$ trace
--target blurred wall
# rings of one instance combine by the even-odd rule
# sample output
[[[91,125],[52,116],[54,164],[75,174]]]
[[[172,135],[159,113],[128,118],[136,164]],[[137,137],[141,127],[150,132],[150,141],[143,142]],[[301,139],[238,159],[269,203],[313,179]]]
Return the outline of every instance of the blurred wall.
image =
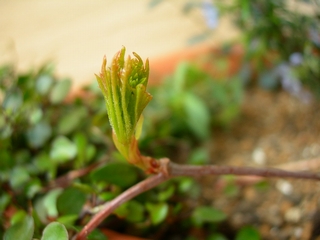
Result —
[[[165,55],[174,51],[180,51],[188,47],[188,39],[203,33],[207,26],[206,20],[201,11],[194,11],[187,15],[182,13],[182,6],[186,1],[179,0],[173,1],[163,1],[155,7],[150,7],[151,0],[97,0],[93,1],[85,0],[70,1],[60,0],[18,0],[12,1],[0,0],[0,64],[7,62],[14,62],[19,70],[24,71],[42,64],[47,61],[55,62],[57,73],[61,76],[71,77],[79,85],[93,80],[93,74],[99,71],[103,55],[110,59],[122,46],[126,46],[128,53],[135,51],[144,59],[148,57],[152,59]],[[231,28],[230,19],[220,19],[214,35],[201,44],[218,44],[237,35],[236,31]]]

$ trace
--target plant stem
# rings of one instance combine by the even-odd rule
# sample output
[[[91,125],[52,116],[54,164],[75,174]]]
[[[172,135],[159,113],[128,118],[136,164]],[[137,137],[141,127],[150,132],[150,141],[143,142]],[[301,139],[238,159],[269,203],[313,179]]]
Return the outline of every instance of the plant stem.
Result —
[[[168,171],[170,177],[183,176],[194,176],[217,175],[224,175],[228,174],[237,175],[245,175],[267,177],[273,177],[294,178],[301,179],[320,180],[320,174],[303,171],[295,172],[288,171],[280,169],[272,168],[257,168],[249,167],[227,166],[207,165],[203,166],[181,165],[170,162]]]
[[[119,206],[124,203],[130,200],[136,196],[146,191],[151,189],[165,181],[169,178],[166,174],[161,172],[138,183],[125,191],[114,199],[108,202],[103,205],[103,209],[95,215],[93,217],[84,227],[76,237],[75,235],[75,240],[84,240],[88,234],[92,231],[108,216]]]
[[[170,162],[168,159],[160,159],[161,169],[159,173],[148,178],[138,183],[121,194],[110,202],[105,203],[102,210],[96,214],[74,239],[77,240],[84,240],[89,233],[93,230],[108,216],[119,206],[123,203],[130,200],[136,196],[152,188],[173,177],[184,176],[189,176],[193,177],[197,176],[214,175],[223,175],[228,174],[267,177],[278,177],[302,179],[320,180],[320,174],[303,171],[297,172],[286,171],[281,169],[271,168],[258,168],[248,167],[226,166],[207,165],[203,166],[181,165]]]

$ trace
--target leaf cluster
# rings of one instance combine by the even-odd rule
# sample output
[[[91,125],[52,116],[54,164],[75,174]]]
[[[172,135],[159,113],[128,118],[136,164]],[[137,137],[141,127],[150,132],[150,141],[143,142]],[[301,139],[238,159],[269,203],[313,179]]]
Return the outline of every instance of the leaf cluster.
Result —
[[[291,4],[287,1],[240,0],[236,0],[229,4],[221,4],[221,8],[228,14],[233,16],[235,25],[243,32],[246,56],[246,61],[253,63],[258,72],[258,81],[261,86],[267,88],[274,88],[278,86],[304,100],[308,97],[302,87],[302,84],[310,90],[317,96],[320,96],[320,63],[319,59],[320,45],[320,5],[315,1],[310,1],[298,0]],[[304,12],[303,9],[309,9]]]
[[[154,98],[146,108],[145,113],[148,117],[145,121],[144,129],[141,137],[142,147],[146,146],[148,149],[158,143],[167,146],[166,148],[158,148],[161,150],[179,147],[179,143],[189,146],[198,146],[203,149],[205,142],[210,141],[214,127],[223,128],[227,129],[236,121],[239,116],[244,93],[244,85],[240,79],[236,77],[230,77],[229,79],[219,78],[215,78],[207,72],[194,64],[183,62],[178,65],[173,75],[168,77],[161,86],[150,87],[150,91]],[[153,152],[152,154],[164,156],[171,156],[169,152]],[[170,124],[163,124],[166,122],[170,122]]]
[[[276,0],[267,1],[263,0],[243,0],[221,1],[210,1],[203,3],[198,0],[191,0],[182,4],[181,11],[189,17],[194,19],[200,15],[191,13],[202,11],[203,19],[208,23],[205,28],[201,25],[203,29],[200,34],[193,36],[189,40],[190,43],[201,42],[213,37],[216,30],[209,25],[217,26],[220,20],[219,17],[225,15],[232,18],[234,25],[241,33],[240,39],[232,43],[243,45],[245,54],[240,73],[240,77],[247,81],[258,80],[258,84],[265,89],[276,89],[281,87],[286,91],[306,102],[310,100],[311,96],[306,89],[319,98],[320,94],[320,63],[319,59],[320,49],[320,6],[319,1],[299,0],[292,1]],[[166,0],[149,0],[149,6],[154,7]]]
[[[145,177],[142,171],[126,163],[111,144],[111,130],[105,108],[105,102],[96,84],[82,90],[83,96],[70,98],[71,80],[56,77],[52,68],[47,65],[38,70],[22,74],[17,73],[13,67],[7,66],[0,67],[0,97],[1,103],[0,130],[0,214],[4,216],[1,220],[0,235],[6,239],[41,239],[46,240],[55,237],[67,240],[82,228],[92,214],[99,210],[99,205],[113,198]],[[105,222],[105,226],[119,230],[115,226],[123,226],[122,230],[148,237],[157,236],[157,229],[165,229],[162,234],[176,234],[179,228],[186,236],[192,234],[190,229],[204,227],[209,235],[219,232],[218,227],[220,222],[225,220],[227,216],[222,212],[210,206],[191,207],[185,200],[186,196],[195,199],[199,198],[200,189],[196,182],[189,178],[179,178],[170,181],[124,204]],[[174,86],[177,96],[183,96],[185,91],[190,104],[196,104],[186,111],[189,115],[203,105],[208,131],[212,121],[210,111],[215,108],[210,108],[201,97],[201,88],[208,88],[197,84],[195,80],[200,76],[204,77],[204,73],[188,65],[182,65],[174,77],[179,76],[181,86]],[[189,139],[202,139],[204,131],[192,129],[192,123],[183,122],[191,125],[185,130],[178,128],[178,124],[166,134],[184,134]],[[191,156],[189,162],[200,164],[208,161],[208,154],[204,148],[197,148]],[[171,92],[165,102],[173,117],[177,109],[173,92]],[[104,235],[97,229],[88,239],[105,239]],[[208,217],[200,215],[203,207],[217,217]],[[170,125],[163,121],[156,123],[161,131]],[[178,114],[175,121],[185,121],[187,115]],[[154,133],[147,128],[145,133],[145,139]],[[162,104],[152,109],[159,113],[162,108]],[[83,169],[93,167],[85,174],[80,175]],[[151,119],[159,117],[159,114],[150,114]],[[164,149],[160,143],[156,148]],[[159,88],[159,95],[165,88]],[[196,112],[201,116],[202,110]],[[219,112],[224,107],[222,103]],[[102,161],[103,165],[98,165]]]

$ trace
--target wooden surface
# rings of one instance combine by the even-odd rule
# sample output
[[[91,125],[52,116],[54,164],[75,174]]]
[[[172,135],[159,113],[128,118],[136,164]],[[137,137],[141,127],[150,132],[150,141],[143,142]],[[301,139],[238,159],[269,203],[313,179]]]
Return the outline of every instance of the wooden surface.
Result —
[[[108,0],[97,0],[93,1],[85,0],[70,1],[58,0],[18,0],[12,1],[0,0],[0,64],[7,62],[14,62],[20,71],[24,71],[42,64],[47,61],[55,62],[57,72],[60,76],[73,78],[77,86],[94,80],[93,74],[98,72],[104,55],[109,59],[124,45],[127,49],[127,53],[136,52],[144,59],[148,57],[152,61],[174,52],[178,52],[188,48],[188,39],[202,33],[206,27],[206,23],[200,11],[194,11],[187,15],[183,14],[182,7],[185,1],[165,1],[153,8],[149,7],[150,0],[120,0],[116,1]],[[237,35],[228,19],[223,18],[219,21],[219,25],[214,35],[203,44],[216,45]]]

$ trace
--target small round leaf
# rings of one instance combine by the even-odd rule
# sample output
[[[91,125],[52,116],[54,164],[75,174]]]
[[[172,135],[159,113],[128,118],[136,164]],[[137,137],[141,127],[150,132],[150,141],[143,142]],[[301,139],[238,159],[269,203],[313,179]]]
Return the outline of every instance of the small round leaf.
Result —
[[[39,76],[36,82],[36,88],[37,92],[43,95],[47,94],[53,82],[53,80],[51,76],[47,75],[42,75],[40,76]]]
[[[82,208],[86,201],[86,194],[82,191],[76,188],[68,188],[62,192],[62,194],[58,196],[57,203],[57,208],[61,216],[62,215],[71,215],[78,214],[81,212]]]
[[[70,160],[76,156],[77,152],[77,148],[75,144],[67,138],[63,136],[58,136],[54,141],[51,148],[50,154],[50,158],[54,161],[58,163],[62,163]]]
[[[68,233],[65,227],[60,223],[56,222],[52,222],[44,229],[43,234],[41,240],[68,240]]]
[[[5,232],[3,240],[31,240],[33,236],[34,232],[34,221],[32,217],[27,215],[25,215],[22,220],[18,222],[13,225]]]
[[[206,222],[217,223],[215,222],[220,222],[226,219],[226,214],[222,211],[213,207],[203,206],[198,206],[194,211],[192,215],[192,219],[193,219],[196,225],[201,225]]]
[[[91,175],[92,180],[97,181],[103,181],[120,186],[121,187],[128,187],[132,185],[136,182],[137,178],[137,173],[136,169],[132,166],[128,164],[124,163],[110,163],[105,166],[98,169],[94,171]]]
[[[147,203],[146,207],[151,217],[151,220],[154,225],[161,223],[166,217],[168,213],[169,209],[169,207],[167,203],[163,202],[164,203],[159,203],[155,204],[151,203]]]
[[[61,80],[56,82],[52,90],[51,90],[49,98],[51,103],[55,104],[59,103],[63,101],[67,95],[70,89],[71,85],[71,81],[67,79],[63,80]]]
[[[28,142],[31,147],[37,148],[43,146],[50,137],[52,132],[51,126],[46,122],[42,121],[43,122],[40,122],[31,128],[27,130],[27,134],[26,132]]]
[[[261,238],[259,233],[254,227],[250,226],[246,226],[242,228],[241,229],[237,234],[236,236],[236,240],[260,240]]]

